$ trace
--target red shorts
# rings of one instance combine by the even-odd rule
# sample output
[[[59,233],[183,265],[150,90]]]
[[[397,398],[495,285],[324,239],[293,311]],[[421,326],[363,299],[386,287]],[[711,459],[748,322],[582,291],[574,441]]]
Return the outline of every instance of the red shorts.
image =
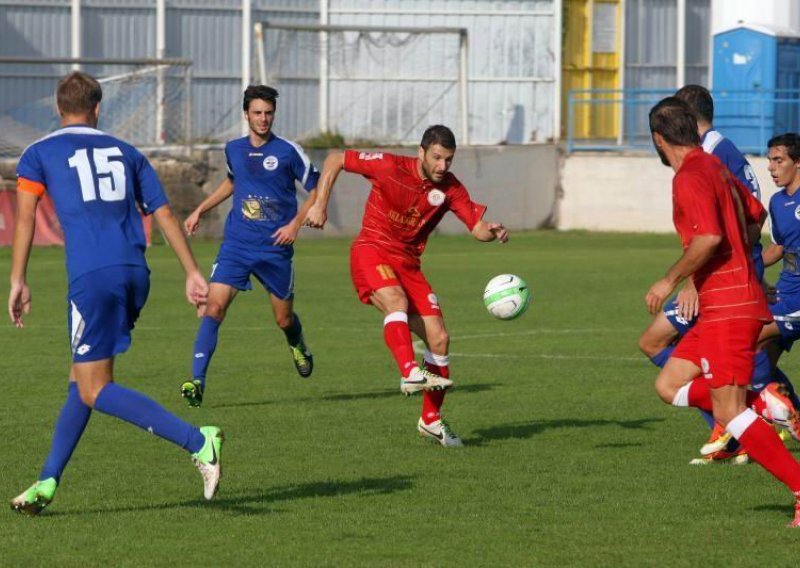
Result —
[[[731,385],[746,386],[750,385],[754,364],[754,356],[758,337],[765,322],[755,319],[732,319],[705,323],[701,318],[698,322],[680,341],[672,354],[673,357],[691,361],[701,368],[703,376],[711,381],[710,386],[714,388]]]
[[[380,247],[356,243],[351,249],[350,263],[352,280],[361,302],[370,305],[372,294],[379,289],[391,286],[401,286],[406,295],[409,305],[409,313],[415,313],[424,316],[441,316],[441,310],[436,296],[423,274],[418,260],[411,258],[406,259],[385,253]]]

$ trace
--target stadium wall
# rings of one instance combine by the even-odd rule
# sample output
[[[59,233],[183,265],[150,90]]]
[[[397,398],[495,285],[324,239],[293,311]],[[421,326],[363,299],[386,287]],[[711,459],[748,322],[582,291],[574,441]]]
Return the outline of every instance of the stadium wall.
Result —
[[[558,228],[564,230],[578,229],[598,231],[625,231],[667,233],[674,232],[672,217],[671,181],[674,173],[671,168],[663,166],[655,154],[630,156],[604,153],[572,155],[564,160],[561,183],[563,194],[558,205]],[[762,201],[766,206],[776,189],[767,170],[767,158],[750,156],[749,160],[757,174],[762,192]]]

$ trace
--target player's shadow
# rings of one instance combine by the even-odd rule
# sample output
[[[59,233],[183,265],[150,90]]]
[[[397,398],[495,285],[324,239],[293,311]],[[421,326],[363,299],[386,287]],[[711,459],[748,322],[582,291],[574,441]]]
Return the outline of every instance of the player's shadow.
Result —
[[[413,485],[413,476],[394,476],[382,478],[364,478],[346,481],[324,481],[274,487],[264,491],[241,495],[218,497],[210,502],[203,499],[195,499],[183,502],[163,503],[151,505],[95,508],[76,511],[48,511],[46,517],[169,510],[180,508],[197,508],[221,510],[226,512],[243,515],[271,514],[279,511],[272,505],[283,502],[291,502],[307,499],[353,495],[364,497],[375,495],[381,495],[410,490]]]
[[[366,400],[398,397],[401,393],[396,389],[380,391],[357,393],[347,393],[327,395],[320,397],[321,400],[332,401]],[[497,385],[493,384],[471,384],[467,385],[458,385],[452,388],[450,392],[455,394],[464,393],[477,393],[491,390]]]
[[[473,438],[464,441],[470,446],[479,446],[491,441],[529,438],[551,429],[598,428],[612,426],[628,429],[651,429],[649,424],[664,421],[660,418],[647,418],[635,420],[584,420],[570,419],[543,420],[520,423],[514,423],[496,426],[491,428],[475,430]]]

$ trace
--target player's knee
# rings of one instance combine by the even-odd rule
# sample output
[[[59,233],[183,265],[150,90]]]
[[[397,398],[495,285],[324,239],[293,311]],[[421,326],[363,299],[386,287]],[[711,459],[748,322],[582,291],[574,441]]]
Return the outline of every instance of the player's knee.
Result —
[[[209,301],[206,307],[205,316],[210,317],[218,321],[218,322],[222,322],[224,319],[226,311],[222,304],[214,301]]]
[[[662,401],[668,404],[672,404],[677,393],[678,388],[662,374],[655,380],[655,389],[657,394]]]
[[[293,318],[292,314],[276,314],[275,317],[276,324],[283,330],[291,328],[293,324]]]
[[[664,342],[660,341],[646,330],[639,338],[639,348],[647,357],[652,359],[668,345],[663,344]]]
[[[427,334],[428,346],[431,351],[438,354],[447,353],[449,346],[449,333],[443,329],[442,330]]]

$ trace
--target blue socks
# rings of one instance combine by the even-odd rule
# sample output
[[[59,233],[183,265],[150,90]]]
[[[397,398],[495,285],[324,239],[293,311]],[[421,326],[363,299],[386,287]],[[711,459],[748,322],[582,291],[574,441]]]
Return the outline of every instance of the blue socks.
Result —
[[[221,322],[209,316],[206,316],[201,319],[201,324],[196,337],[192,366],[192,378],[200,380],[204,389],[207,370],[218,342],[218,333]]]
[[[199,429],[173,415],[151,399],[140,393],[123,387],[112,382],[104,386],[97,397],[94,405],[96,410],[133,424],[149,432],[174,443],[192,453],[198,452],[204,444],[205,438]]]
[[[663,368],[667,362],[675,348],[676,347],[671,345],[665,348],[657,354],[651,358],[652,363],[660,368]]]
[[[294,347],[298,345],[302,336],[302,325],[299,316],[295,313],[293,313],[293,322],[290,327],[282,330],[290,347]]]
[[[45,480],[52,477],[58,483],[67,464],[82,435],[91,415],[91,409],[82,402],[75,382],[69,382],[67,398],[56,422],[50,450],[38,480]]]

